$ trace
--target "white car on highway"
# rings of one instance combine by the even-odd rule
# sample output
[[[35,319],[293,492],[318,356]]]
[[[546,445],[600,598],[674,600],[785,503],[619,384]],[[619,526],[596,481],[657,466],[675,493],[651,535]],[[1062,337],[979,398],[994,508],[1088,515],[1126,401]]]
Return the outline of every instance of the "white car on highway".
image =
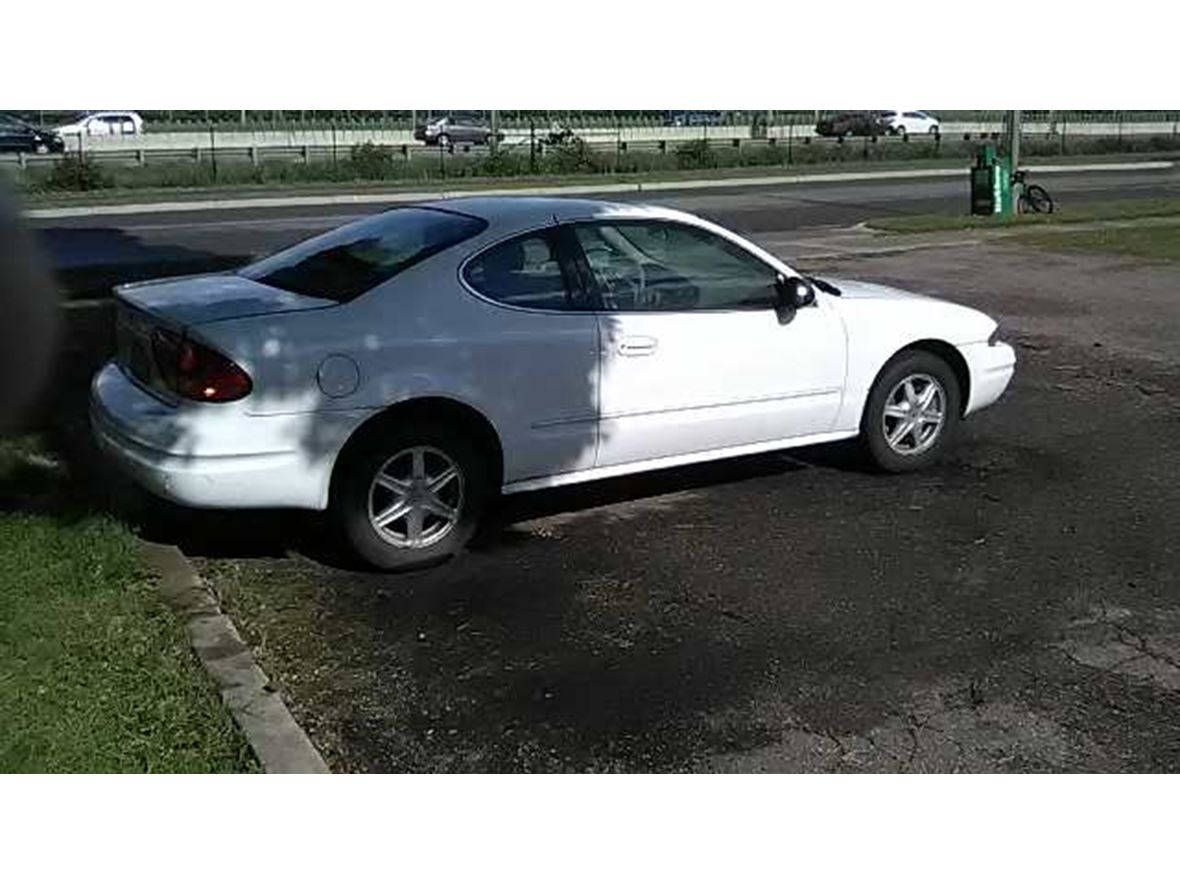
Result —
[[[55,127],[53,131],[64,138],[82,135],[90,137],[130,135],[141,134],[144,130],[143,120],[137,113],[125,111],[105,111],[79,114],[68,123]]]
[[[888,127],[891,134],[899,135],[912,134],[938,134],[940,126],[939,120],[923,111],[909,111],[891,110],[882,112],[882,119]]]
[[[874,284],[810,279],[744,238],[693,215],[662,208],[554,198],[473,197],[397,208],[324,233],[235,272],[127,285],[118,289],[116,357],[96,374],[91,390],[91,420],[100,445],[148,489],[189,506],[216,508],[290,507],[329,511],[356,553],[378,568],[402,569],[439,561],[463,548],[491,497],[714,459],[858,437],[872,461],[887,471],[926,467],[943,451],[960,419],[996,401],[1014,373],[1014,349],[998,340],[996,322],[974,309]]]

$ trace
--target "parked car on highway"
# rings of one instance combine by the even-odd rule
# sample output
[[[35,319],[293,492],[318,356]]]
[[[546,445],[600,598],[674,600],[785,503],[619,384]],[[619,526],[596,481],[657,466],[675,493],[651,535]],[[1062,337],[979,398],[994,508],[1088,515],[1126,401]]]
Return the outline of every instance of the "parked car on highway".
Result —
[[[54,131],[61,137],[76,137],[80,134],[93,137],[105,136],[135,135],[144,132],[144,125],[141,117],[136,112],[118,111],[80,113],[69,123],[55,127]]]
[[[452,144],[466,143],[483,145],[491,142],[492,130],[483,121],[473,116],[455,115],[441,117],[427,124],[418,126],[414,132],[415,139],[430,145],[439,145],[446,147]]]
[[[0,152],[29,153],[61,153],[64,149],[64,141],[54,133],[38,127],[14,115],[8,114],[0,114]]]
[[[921,111],[884,111],[881,118],[891,134],[899,135],[912,134],[937,134],[939,130],[939,121],[934,117]]]
[[[880,111],[852,111],[841,113],[821,119],[816,125],[816,133],[822,136],[833,136],[842,137],[882,135],[890,131]]]
[[[191,507],[327,509],[355,552],[377,568],[401,569],[437,562],[462,549],[491,497],[715,459],[858,437],[872,462],[888,472],[927,467],[944,451],[961,419],[997,400],[1014,374],[1014,349],[999,340],[996,322],[976,310],[880,285],[809,278],[748,240],[694,215],[662,208],[554,198],[471,197],[403,207],[342,226],[230,273],[133,284],[117,288],[117,356],[94,377],[91,395],[91,422],[100,445],[146,488]]]

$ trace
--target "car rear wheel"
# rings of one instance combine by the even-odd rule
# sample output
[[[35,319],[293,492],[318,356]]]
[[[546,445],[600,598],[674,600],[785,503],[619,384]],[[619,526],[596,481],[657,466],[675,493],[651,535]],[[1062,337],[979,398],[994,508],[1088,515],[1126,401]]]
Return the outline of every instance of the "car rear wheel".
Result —
[[[406,427],[373,432],[346,455],[333,485],[332,515],[353,552],[370,565],[382,570],[403,571],[437,564],[461,552],[474,533],[491,492],[487,460],[464,435],[444,424],[421,421]]]
[[[961,394],[955,374],[943,359],[925,351],[906,351],[893,360],[880,375],[870,392],[861,424],[861,441],[874,465],[888,472],[903,472],[921,469],[933,463],[940,457],[956,430],[961,412]]]
[[[451,137],[446,134],[439,135],[438,142],[437,142],[441,147],[445,149],[450,147],[451,143]]]
[[[907,130],[905,126],[897,126],[895,129],[895,134],[899,136],[904,138]]]

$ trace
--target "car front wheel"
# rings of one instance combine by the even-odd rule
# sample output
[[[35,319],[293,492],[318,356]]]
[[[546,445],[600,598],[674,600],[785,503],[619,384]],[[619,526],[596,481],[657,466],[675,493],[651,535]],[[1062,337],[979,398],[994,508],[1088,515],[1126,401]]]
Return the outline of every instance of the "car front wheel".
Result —
[[[465,436],[443,424],[416,422],[411,426],[371,434],[344,458],[334,485],[332,513],[350,548],[365,561],[380,570],[401,571],[435,565],[461,552],[474,533],[491,492],[487,461]]]
[[[873,463],[888,472],[902,472],[921,469],[933,463],[940,457],[956,430],[961,412],[961,394],[955,374],[942,358],[923,351],[906,351],[890,363],[878,378],[869,395],[861,425],[861,440]]]

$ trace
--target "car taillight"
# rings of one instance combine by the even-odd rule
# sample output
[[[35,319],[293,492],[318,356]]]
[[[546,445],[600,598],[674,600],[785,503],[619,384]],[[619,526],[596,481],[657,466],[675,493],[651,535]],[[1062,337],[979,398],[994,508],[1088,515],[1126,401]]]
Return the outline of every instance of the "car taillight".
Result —
[[[227,357],[210,348],[167,330],[157,329],[153,334],[153,351],[158,371],[166,386],[183,398],[204,402],[230,402],[247,396],[252,390],[252,381],[243,369]]]

